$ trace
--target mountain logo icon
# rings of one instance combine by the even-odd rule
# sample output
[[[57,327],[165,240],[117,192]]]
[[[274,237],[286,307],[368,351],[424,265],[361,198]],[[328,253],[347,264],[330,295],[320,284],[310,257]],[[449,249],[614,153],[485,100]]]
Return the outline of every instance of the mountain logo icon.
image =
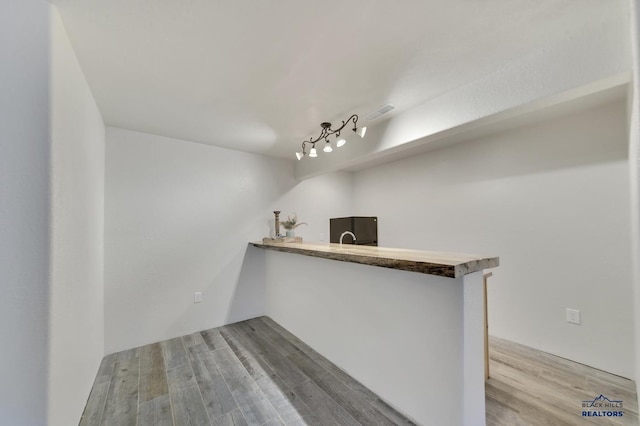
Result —
[[[612,400],[602,394],[601,394],[592,400],[588,400],[582,401],[584,407],[592,407],[597,406],[595,407],[610,406],[618,406],[618,404],[622,404],[623,400]],[[610,403],[612,405],[606,405]]]

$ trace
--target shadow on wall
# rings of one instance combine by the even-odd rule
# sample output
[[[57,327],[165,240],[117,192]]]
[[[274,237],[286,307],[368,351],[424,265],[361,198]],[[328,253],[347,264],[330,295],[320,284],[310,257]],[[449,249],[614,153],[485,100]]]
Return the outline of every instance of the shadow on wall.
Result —
[[[265,255],[264,251],[248,244],[243,258],[243,262],[240,271],[229,305],[224,323],[232,323],[259,316],[265,315],[265,309],[266,291],[265,287],[266,265]]]

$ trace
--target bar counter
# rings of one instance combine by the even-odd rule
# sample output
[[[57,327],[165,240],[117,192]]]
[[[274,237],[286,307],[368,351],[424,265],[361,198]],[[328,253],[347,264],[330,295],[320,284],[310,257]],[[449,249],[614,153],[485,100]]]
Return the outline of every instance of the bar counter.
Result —
[[[356,263],[427,274],[452,278],[458,278],[471,273],[499,266],[499,258],[475,255],[381,247],[374,246],[309,243],[278,243],[266,242],[251,242],[252,245],[259,248],[303,255],[340,261]]]
[[[263,312],[374,392],[387,403],[418,424],[429,425],[472,426],[485,425],[483,269],[497,267],[500,260],[496,257],[366,246],[293,242],[274,242],[266,239],[249,245],[247,269],[256,282],[262,281],[265,304]]]

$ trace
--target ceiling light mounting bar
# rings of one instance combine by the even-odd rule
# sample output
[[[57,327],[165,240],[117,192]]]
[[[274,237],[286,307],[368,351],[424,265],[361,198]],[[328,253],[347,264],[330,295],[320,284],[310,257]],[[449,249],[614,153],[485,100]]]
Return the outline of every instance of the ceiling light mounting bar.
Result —
[[[342,125],[336,129],[331,128],[332,124],[329,122],[324,122],[320,125],[322,129],[320,135],[316,138],[311,138],[302,142],[302,151],[296,153],[297,160],[299,160],[308,155],[310,157],[317,157],[317,152],[315,146],[315,144],[322,140],[326,141],[326,145],[324,149],[325,152],[332,152],[331,142],[328,138],[334,134],[337,140],[340,135],[340,133],[351,121],[353,124],[353,131],[361,137],[364,137],[366,130],[366,126],[358,129],[357,124],[358,118],[358,114],[352,114],[346,121],[342,121]],[[346,142],[343,138],[337,141],[336,147],[341,147]],[[311,145],[311,149],[307,155],[306,147],[307,144]]]

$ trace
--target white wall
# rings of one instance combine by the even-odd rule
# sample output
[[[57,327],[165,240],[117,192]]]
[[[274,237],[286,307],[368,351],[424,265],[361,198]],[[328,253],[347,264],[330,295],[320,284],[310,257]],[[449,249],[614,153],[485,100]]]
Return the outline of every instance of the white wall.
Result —
[[[518,342],[633,379],[633,320],[630,249],[629,191],[627,157],[627,128],[624,101],[553,119],[358,172],[354,175],[355,214],[379,215],[379,244],[387,246],[500,255],[501,262],[489,284],[489,317],[491,334]],[[577,326],[565,322],[565,307],[581,309],[583,325]]]
[[[480,272],[455,279],[266,250],[262,250],[267,286],[267,314],[276,321],[355,378],[401,412],[423,425],[480,425],[484,419],[484,390],[482,285]]]
[[[639,85],[640,75],[640,2],[636,0],[631,0],[631,36],[633,52],[633,79],[632,90],[630,94],[630,129],[629,152],[631,215],[633,272],[635,297],[635,342],[636,378],[640,377],[640,89]],[[640,391],[637,396],[640,406]]]
[[[342,217],[351,215],[353,206],[353,174],[345,172],[339,172],[326,174],[299,182],[296,186],[277,199],[272,204],[273,209],[278,209],[282,211],[280,215],[281,221],[286,219],[289,214],[297,213],[299,221],[308,223],[299,227],[295,231],[297,236],[301,236],[305,242],[329,242],[329,219],[333,217]],[[281,233],[286,232],[281,225]]]
[[[346,174],[329,175],[299,184],[293,179],[293,162],[141,133],[108,127],[106,153],[105,232],[105,351],[109,353],[264,314],[264,270],[253,262],[256,252],[247,248],[247,243],[273,233],[273,209],[282,210],[284,215],[294,212],[310,226],[298,228],[298,234],[308,239],[328,232],[328,218],[330,214],[342,215],[351,210],[344,203],[351,201],[350,175]],[[193,292],[202,292],[203,303],[193,304]]]
[[[104,192],[104,149],[105,127],[56,9],[52,6],[51,25],[51,180],[51,261],[50,314],[49,404],[48,425],[76,425],[80,419],[104,352],[103,242]]]
[[[25,0],[16,2],[0,1],[0,145],[0,343],[0,424],[34,426],[46,424],[48,312],[49,222],[49,4],[40,0]]]

